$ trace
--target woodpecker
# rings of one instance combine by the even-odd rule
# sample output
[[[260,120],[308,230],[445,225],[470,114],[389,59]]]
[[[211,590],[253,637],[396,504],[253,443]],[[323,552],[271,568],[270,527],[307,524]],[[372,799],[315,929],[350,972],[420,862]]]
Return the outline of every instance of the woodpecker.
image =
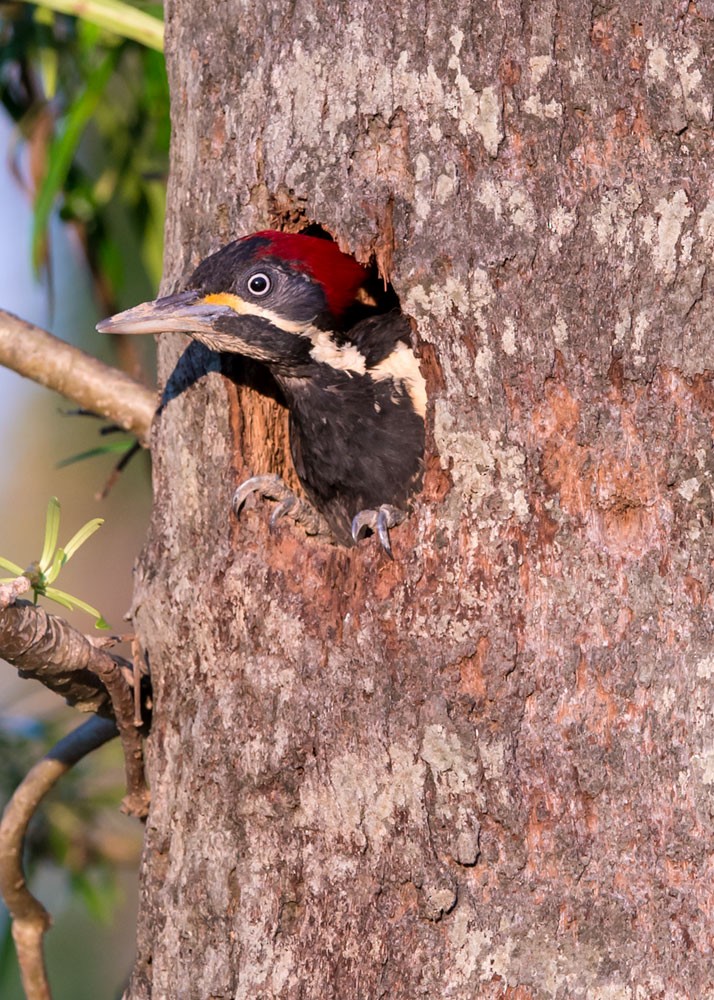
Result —
[[[271,520],[288,513],[311,534],[319,533],[323,517],[335,541],[347,546],[355,544],[368,529],[375,532],[390,557],[389,529],[404,520],[407,501],[420,488],[424,449],[425,383],[410,343],[411,326],[400,310],[369,314],[351,322],[367,272],[353,257],[340,251],[333,241],[307,235],[264,230],[230,243],[200,262],[182,291],[135,307],[102,321],[96,328],[103,333],[140,334],[181,331],[217,352],[237,353],[263,363],[281,388],[289,410],[291,452],[296,472],[310,504],[294,496],[277,476],[255,476],[238,488],[233,502],[237,514],[252,491],[279,502]]]

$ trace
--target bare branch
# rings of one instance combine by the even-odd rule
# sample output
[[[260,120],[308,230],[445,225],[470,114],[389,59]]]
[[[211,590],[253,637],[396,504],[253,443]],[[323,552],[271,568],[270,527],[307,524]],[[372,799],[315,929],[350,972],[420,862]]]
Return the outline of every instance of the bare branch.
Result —
[[[57,743],[42,760],[33,767],[11,797],[0,822],[0,891],[12,918],[12,932],[17,953],[23,987],[28,1000],[52,1000],[46,973],[42,948],[43,937],[51,922],[50,916],[40,902],[32,895],[27,887],[22,864],[24,841],[29,823],[40,802],[62,775],[84,756],[117,735],[117,727],[113,721],[95,716],[87,720]]]
[[[28,578],[22,575],[6,583],[0,584],[0,610],[3,610],[16,601],[16,599],[29,590],[31,584]]]
[[[105,716],[112,715],[111,700],[106,688],[90,665],[98,651],[85,636],[62,619],[27,601],[17,601],[4,609],[0,608],[0,656],[18,670],[20,676],[35,678],[80,711],[100,713]]]
[[[108,419],[137,436],[144,447],[148,446],[151,423],[157,407],[155,394],[127,375],[33,325],[4,310],[0,310],[0,363],[23,376],[60,393],[82,407]]]
[[[75,708],[115,717],[125,756],[127,791],[122,807],[129,815],[145,816],[148,808],[148,793],[144,780],[141,732],[134,723],[134,700],[123,671],[129,664],[122,658],[95,645],[65,621],[28,602],[18,601],[4,609],[0,608],[0,656],[16,668],[22,677],[33,677],[64,698]],[[140,674],[135,672],[136,683],[140,683]]]

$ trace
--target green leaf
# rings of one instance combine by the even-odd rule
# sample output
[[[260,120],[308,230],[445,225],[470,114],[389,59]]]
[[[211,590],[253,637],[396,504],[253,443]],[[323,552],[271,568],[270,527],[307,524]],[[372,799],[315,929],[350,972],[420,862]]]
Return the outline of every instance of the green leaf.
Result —
[[[74,598],[64,592],[51,587],[48,587],[43,596],[45,596],[64,607],[70,610],[76,610],[77,605]]]
[[[82,610],[95,618],[95,627],[99,629],[109,629],[109,626],[104,619],[99,610],[85,602],[65,592],[52,587],[47,587],[45,591],[45,596],[70,610]]]
[[[10,968],[10,963],[16,961],[12,935],[12,921],[6,918],[0,926],[0,968],[5,969]]]
[[[104,518],[94,518],[86,523],[63,547],[64,557],[62,561],[63,566],[74,554],[98,529],[104,522]]]
[[[105,924],[110,923],[121,896],[116,879],[108,869],[103,868],[86,871],[73,872],[70,883],[84,903],[92,917],[96,920]]]
[[[77,462],[111,453],[125,453],[131,450],[134,445],[134,441],[116,441],[93,448],[62,460],[56,464],[56,468],[62,468]]]
[[[43,84],[44,92],[48,99],[52,100],[56,96],[57,88],[59,64],[59,57],[56,49],[45,46],[41,46],[38,52],[38,61]],[[48,12],[38,11],[38,15],[44,13],[45,17],[51,18],[54,16]]]
[[[65,562],[65,551],[60,547],[55,551],[53,560],[50,566],[43,576],[43,586],[50,584],[57,578],[61,569]]]
[[[45,573],[48,569],[51,563],[54,552],[56,548],[59,533],[60,517],[60,505],[57,497],[51,497],[48,503],[45,527],[45,533],[42,554],[39,561],[39,566],[40,572]]]
[[[7,559],[0,557],[0,566],[15,575],[9,579],[14,579],[20,576],[24,575],[24,571],[21,567]],[[10,582],[10,580],[3,580],[2,582]]]
[[[159,19],[118,0],[33,0],[37,5],[59,12],[76,16],[129,39],[136,41],[149,48],[162,52],[164,45],[164,25]]]
[[[35,200],[33,220],[32,243],[33,260],[35,267],[39,270],[44,254],[47,227],[56,199],[66,182],[79,143],[85,129],[95,112],[118,58],[117,51],[111,51],[89,77],[84,90],[71,106],[66,117],[63,132],[54,139],[48,157],[48,169],[42,181]]]

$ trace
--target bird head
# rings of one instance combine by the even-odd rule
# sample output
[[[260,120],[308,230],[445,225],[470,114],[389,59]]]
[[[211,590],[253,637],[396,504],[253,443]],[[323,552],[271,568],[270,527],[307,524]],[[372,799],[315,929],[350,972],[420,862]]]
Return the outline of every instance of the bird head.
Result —
[[[365,269],[331,241],[307,235],[264,231],[230,243],[201,262],[182,291],[132,308],[102,321],[96,328],[103,333],[137,334],[183,332],[206,344],[213,350],[243,354],[267,362],[284,362],[313,328],[335,329],[366,277]]]

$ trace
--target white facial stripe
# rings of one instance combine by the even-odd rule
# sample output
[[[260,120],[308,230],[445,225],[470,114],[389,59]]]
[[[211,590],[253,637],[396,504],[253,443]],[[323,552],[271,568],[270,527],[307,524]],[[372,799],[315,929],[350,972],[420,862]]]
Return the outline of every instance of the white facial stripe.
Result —
[[[284,332],[307,336],[312,342],[313,346],[310,352],[312,358],[319,363],[327,364],[336,369],[364,374],[365,370],[365,358],[354,345],[339,346],[326,331],[320,330],[308,323],[299,323],[287,320],[270,310],[245,300],[240,296],[229,293],[208,294],[201,301],[207,304],[214,304],[227,306],[239,315],[251,315],[266,319],[273,325]],[[251,347],[250,356],[259,357]]]
[[[311,327],[304,332],[310,337],[313,344],[310,354],[313,359],[319,363],[327,364],[334,368],[363,375],[366,369],[365,358],[355,346],[349,344],[341,346],[336,343],[328,332]]]
[[[416,412],[423,418],[425,417],[427,400],[425,381],[420,371],[417,359],[412,350],[405,344],[400,342],[389,356],[370,369],[370,373],[374,379],[379,380],[391,378],[396,382],[401,382],[410,398]]]
[[[238,295],[226,293],[219,293],[206,296],[202,301],[207,304],[213,303],[227,306],[240,315],[251,315],[263,318],[284,332],[305,335],[312,341],[311,356],[315,361],[349,373],[366,374],[365,356],[352,344],[338,345],[328,332],[307,324],[287,320],[267,308],[248,302]],[[392,379],[401,384],[409,396],[416,412],[424,419],[427,405],[426,385],[413,351],[405,344],[400,342],[389,356],[370,369],[370,375],[376,380]],[[259,359],[252,346],[245,352]],[[209,346],[209,336],[200,338]],[[215,350],[227,349],[216,344]],[[167,325],[162,329],[171,329]]]
[[[205,296],[201,301],[202,303],[224,305],[240,315],[256,316],[268,320],[271,324],[284,332],[291,333],[304,333],[308,324],[288,320],[268,309],[247,301],[238,295],[227,293],[218,293]]]

